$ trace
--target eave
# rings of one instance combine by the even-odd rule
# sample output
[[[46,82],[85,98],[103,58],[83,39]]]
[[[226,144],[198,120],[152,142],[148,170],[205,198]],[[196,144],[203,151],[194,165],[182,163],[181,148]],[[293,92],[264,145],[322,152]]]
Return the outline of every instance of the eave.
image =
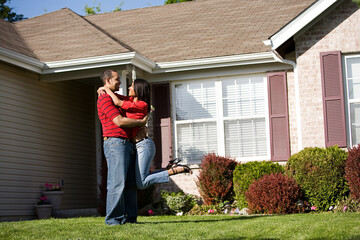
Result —
[[[295,36],[301,32],[306,28],[312,25],[313,22],[322,14],[331,7],[338,3],[339,3],[343,0],[318,0],[312,5],[299,15],[281,29],[273,35],[267,40],[263,41],[265,45],[270,45],[274,51],[291,38]]]
[[[59,73],[73,71],[91,69],[107,67],[123,65],[131,64],[145,71],[151,73],[153,68],[155,67],[155,63],[139,54],[135,52],[128,52],[130,53],[125,53],[109,55],[85,58],[66,60],[61,61],[45,62],[45,66],[41,74],[46,74]]]
[[[163,73],[183,71],[196,70],[212,68],[226,67],[235,66],[255,64],[261,64],[265,63],[276,62],[275,61],[271,52],[260,52],[262,53],[257,53],[237,55],[207,58],[189,60],[168,62],[161,62],[156,64],[156,68],[153,71],[153,73]]]
[[[45,63],[31,57],[18,53],[14,51],[10,50],[0,47],[0,60],[31,71],[37,73],[42,73],[42,69],[44,68],[45,64]]]

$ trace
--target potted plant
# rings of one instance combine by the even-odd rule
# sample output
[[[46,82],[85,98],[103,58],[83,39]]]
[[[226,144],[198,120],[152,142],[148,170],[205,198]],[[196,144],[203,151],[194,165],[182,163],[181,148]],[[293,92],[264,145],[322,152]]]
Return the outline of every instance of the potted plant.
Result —
[[[38,219],[47,219],[51,217],[52,211],[52,206],[49,201],[47,197],[43,195],[39,198],[39,200],[36,206],[35,206]]]
[[[45,183],[45,190],[43,193],[45,197],[47,197],[50,202],[53,206],[54,211],[55,210],[57,210],[60,208],[62,196],[64,192],[62,190],[59,184],[54,185],[47,183]]]

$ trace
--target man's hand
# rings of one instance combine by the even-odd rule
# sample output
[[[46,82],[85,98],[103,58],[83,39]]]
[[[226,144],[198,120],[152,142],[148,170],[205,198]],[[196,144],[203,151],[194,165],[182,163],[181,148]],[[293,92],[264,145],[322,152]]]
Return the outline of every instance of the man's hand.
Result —
[[[147,115],[142,119],[141,118],[142,125],[140,126],[145,126],[147,123],[149,119],[149,114]]]

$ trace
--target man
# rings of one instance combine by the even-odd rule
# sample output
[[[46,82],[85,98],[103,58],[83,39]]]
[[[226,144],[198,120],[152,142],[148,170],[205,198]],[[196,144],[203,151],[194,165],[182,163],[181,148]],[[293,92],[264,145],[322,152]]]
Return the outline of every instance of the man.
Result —
[[[136,155],[132,141],[128,138],[131,136],[131,127],[142,126],[146,125],[147,117],[140,119],[134,119],[126,118],[123,110],[116,107],[108,94],[103,94],[98,97],[97,107],[98,109],[98,114],[102,125],[104,141],[104,151],[108,168],[107,195],[105,223],[108,225],[117,225],[127,223],[136,223],[137,213],[137,190],[135,180],[135,159]],[[114,92],[119,90],[120,83],[120,78],[117,72],[113,70],[106,70],[101,76],[104,85]],[[118,94],[117,96],[121,99],[127,98]]]

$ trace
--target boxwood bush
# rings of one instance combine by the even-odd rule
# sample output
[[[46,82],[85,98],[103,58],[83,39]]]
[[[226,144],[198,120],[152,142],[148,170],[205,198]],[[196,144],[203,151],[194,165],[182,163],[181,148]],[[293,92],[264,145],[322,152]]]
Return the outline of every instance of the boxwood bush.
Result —
[[[293,177],[300,186],[303,192],[304,196],[312,206],[316,206],[318,210],[323,211],[329,209],[330,206],[334,206],[340,200],[348,195],[349,189],[345,177],[345,162],[347,158],[347,153],[336,146],[332,146],[325,149],[316,147],[312,148],[306,148],[290,157],[285,167],[285,174],[291,177]]]
[[[254,162],[250,162],[239,165],[235,168],[233,175],[233,182],[234,186],[235,198],[237,202],[239,208],[243,208],[248,206],[246,200],[245,193],[248,189],[250,184],[254,181],[262,177],[263,175],[268,174],[282,172],[284,171],[283,166],[273,162],[269,161],[256,161]]]

